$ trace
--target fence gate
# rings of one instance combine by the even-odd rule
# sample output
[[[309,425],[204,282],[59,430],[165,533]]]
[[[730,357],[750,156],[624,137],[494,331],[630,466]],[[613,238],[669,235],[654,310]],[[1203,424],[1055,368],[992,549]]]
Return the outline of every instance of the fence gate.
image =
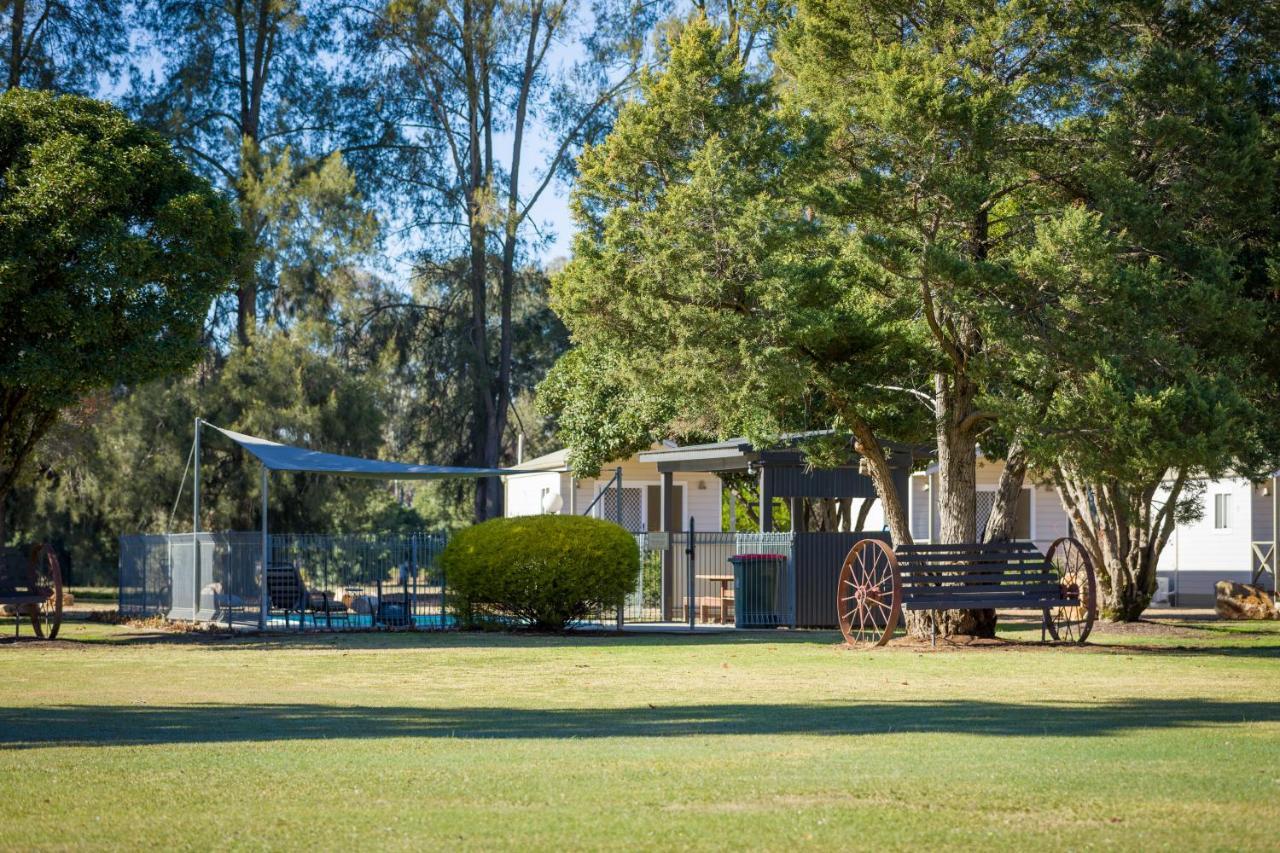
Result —
[[[640,568],[635,589],[626,597],[621,622],[629,623],[714,625],[749,627],[791,626],[795,624],[795,576],[791,533],[748,533],[683,531],[672,533],[635,533],[640,555]],[[773,554],[781,558],[775,561],[754,561],[737,572],[729,558],[748,554]]]

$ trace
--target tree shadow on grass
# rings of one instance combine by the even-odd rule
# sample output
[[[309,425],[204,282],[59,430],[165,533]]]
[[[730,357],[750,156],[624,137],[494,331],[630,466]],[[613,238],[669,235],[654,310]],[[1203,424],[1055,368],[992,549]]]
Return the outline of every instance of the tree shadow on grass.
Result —
[[[520,739],[774,735],[852,736],[898,733],[940,733],[991,736],[1035,736],[1100,737],[1129,731],[1280,722],[1280,703],[1197,699],[1131,699],[1100,703],[1065,702],[1046,705],[962,700],[799,704],[723,704],[577,709],[524,709],[501,707],[430,708],[285,704],[149,706],[60,706],[0,710],[0,750],[49,746],[113,746],[253,742],[311,739],[455,738]]]
[[[353,649],[511,649],[651,647],[705,645],[728,646],[763,646],[783,644],[809,644],[829,647],[842,641],[839,632],[830,630],[771,631],[623,631],[591,629],[559,633],[524,631],[381,631],[355,630],[252,633],[215,631],[173,632],[122,629],[118,632],[96,637],[59,639],[58,644],[110,646],[185,646],[219,650],[279,650],[328,648]],[[25,634],[20,641],[7,645],[33,648],[42,643]]]

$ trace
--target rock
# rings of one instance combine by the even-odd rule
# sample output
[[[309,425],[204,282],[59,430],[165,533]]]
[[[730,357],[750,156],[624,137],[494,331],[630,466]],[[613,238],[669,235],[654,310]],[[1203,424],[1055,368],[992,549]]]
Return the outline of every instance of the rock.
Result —
[[[1259,586],[1228,581],[1220,581],[1215,584],[1215,611],[1221,618],[1235,620],[1269,620],[1280,619],[1280,614],[1277,610],[1275,601],[1271,593]]]

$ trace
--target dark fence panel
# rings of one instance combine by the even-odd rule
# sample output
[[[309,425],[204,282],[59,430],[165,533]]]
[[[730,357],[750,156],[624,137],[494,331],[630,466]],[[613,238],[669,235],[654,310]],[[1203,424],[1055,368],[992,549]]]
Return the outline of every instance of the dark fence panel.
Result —
[[[849,550],[861,539],[879,539],[886,542],[892,542],[888,532],[871,532],[808,532],[795,534],[794,559],[796,578],[796,620],[798,627],[823,628],[834,628],[838,626],[835,598],[840,569]]]

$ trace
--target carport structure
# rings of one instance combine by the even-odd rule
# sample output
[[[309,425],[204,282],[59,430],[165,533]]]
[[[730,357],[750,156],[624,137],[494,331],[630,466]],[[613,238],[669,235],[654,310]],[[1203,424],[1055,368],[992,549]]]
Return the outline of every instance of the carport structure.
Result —
[[[758,478],[761,532],[774,532],[773,503],[775,499],[786,499],[791,509],[791,532],[805,532],[796,527],[802,498],[837,498],[867,499],[877,496],[871,477],[859,472],[860,458],[850,447],[851,462],[833,469],[807,469],[803,444],[807,440],[829,436],[832,431],[811,431],[786,435],[770,447],[758,448],[748,439],[741,437],[710,443],[644,451],[639,454],[640,461],[655,463],[662,475],[664,506],[673,506],[670,497],[674,472],[685,472],[752,475]],[[903,444],[885,443],[886,456],[899,495],[907,495],[910,474],[918,461],[933,456],[928,448]],[[679,519],[674,525],[663,529],[679,530]]]
[[[672,508],[673,475],[677,472],[748,475],[757,478],[760,495],[758,513],[762,533],[775,533],[773,506],[776,499],[786,500],[790,506],[791,564],[794,580],[794,621],[800,626],[831,627],[836,624],[833,592],[844,556],[858,539],[876,535],[889,540],[887,532],[820,532],[801,529],[803,499],[839,498],[862,499],[877,497],[872,479],[860,471],[861,458],[850,446],[848,463],[832,469],[807,468],[803,444],[808,440],[831,436],[830,430],[787,434],[768,447],[758,447],[747,438],[739,437],[711,443],[664,448],[640,452],[639,460],[656,464],[661,476],[664,506]],[[933,455],[929,447],[886,442],[884,449],[899,495],[907,495],[911,471]],[[677,556],[669,545],[663,558],[664,590],[679,589],[673,574]],[[664,532],[679,532],[683,527],[682,520],[668,515],[662,519]],[[680,603],[670,595],[664,603],[670,619]]]

